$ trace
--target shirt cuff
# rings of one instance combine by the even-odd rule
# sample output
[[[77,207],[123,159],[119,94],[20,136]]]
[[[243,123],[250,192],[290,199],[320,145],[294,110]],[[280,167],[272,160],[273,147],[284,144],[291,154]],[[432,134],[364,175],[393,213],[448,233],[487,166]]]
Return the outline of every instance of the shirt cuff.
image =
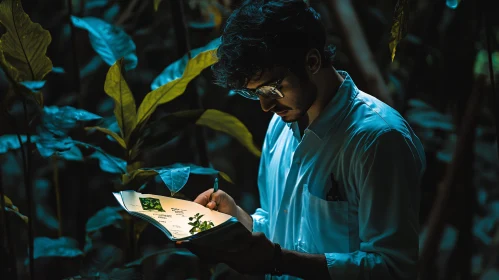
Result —
[[[251,216],[253,220],[252,232],[262,232],[266,235],[267,235],[267,231],[266,231],[268,223],[267,217],[267,213],[263,210],[260,208],[258,208],[255,213],[251,215]]]

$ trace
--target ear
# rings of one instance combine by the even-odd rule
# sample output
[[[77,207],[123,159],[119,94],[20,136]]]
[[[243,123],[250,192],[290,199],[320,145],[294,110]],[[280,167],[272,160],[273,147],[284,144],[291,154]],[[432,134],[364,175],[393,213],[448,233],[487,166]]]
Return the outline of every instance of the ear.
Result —
[[[320,70],[322,62],[321,60],[321,56],[318,50],[314,48],[315,49],[310,49],[307,53],[305,57],[305,66],[308,72],[313,75],[317,73]]]

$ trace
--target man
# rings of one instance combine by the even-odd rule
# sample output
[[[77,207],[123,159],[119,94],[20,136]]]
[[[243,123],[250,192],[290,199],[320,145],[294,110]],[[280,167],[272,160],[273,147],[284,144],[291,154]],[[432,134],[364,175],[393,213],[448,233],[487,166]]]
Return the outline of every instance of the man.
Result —
[[[418,241],[419,228],[418,217],[420,193],[419,184],[426,164],[422,145],[403,117],[387,105],[358,89],[349,75],[334,68],[331,63],[333,53],[325,45],[325,32],[317,13],[301,0],[275,1],[250,0],[244,3],[228,20],[218,52],[219,61],[213,68],[217,84],[233,89],[243,96],[260,101],[262,110],[273,113],[263,146],[258,182],[262,206],[251,216],[243,211],[226,192],[209,190],[199,195],[195,201],[210,208],[235,216],[254,234],[237,252],[220,252],[215,249],[202,253],[200,248],[189,248],[201,255],[209,254],[239,271],[250,274],[287,275],[282,278],[343,279],[417,279]]]

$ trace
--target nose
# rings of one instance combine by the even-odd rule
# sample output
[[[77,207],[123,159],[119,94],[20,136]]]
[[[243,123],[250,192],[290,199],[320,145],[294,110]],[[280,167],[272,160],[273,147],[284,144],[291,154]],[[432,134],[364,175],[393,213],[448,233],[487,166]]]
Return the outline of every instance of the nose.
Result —
[[[261,105],[261,107],[264,112],[268,112],[277,105],[275,99],[259,96],[259,100]]]

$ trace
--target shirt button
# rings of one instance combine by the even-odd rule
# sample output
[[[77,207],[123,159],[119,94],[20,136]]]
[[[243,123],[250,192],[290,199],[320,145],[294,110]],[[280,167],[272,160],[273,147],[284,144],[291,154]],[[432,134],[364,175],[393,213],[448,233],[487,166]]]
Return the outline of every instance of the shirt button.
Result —
[[[287,213],[289,211],[285,210],[284,209],[284,213]]]

